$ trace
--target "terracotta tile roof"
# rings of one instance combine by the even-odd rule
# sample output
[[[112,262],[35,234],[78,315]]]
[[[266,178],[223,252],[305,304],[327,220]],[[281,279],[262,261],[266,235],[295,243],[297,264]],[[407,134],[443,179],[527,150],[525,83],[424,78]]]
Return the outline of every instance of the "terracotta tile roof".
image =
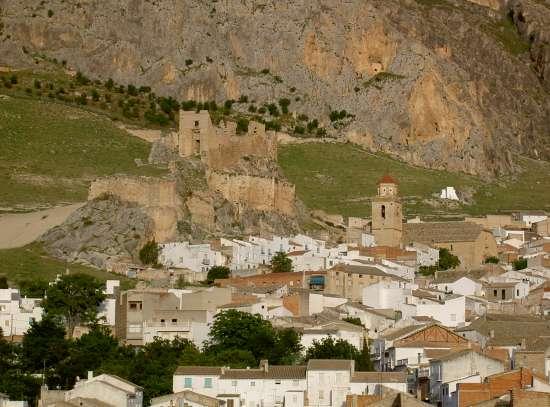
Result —
[[[388,174],[385,174],[378,180],[378,184],[387,183],[399,184],[398,183],[398,182],[395,178]]]
[[[454,221],[456,222],[436,222],[414,223],[407,223],[403,224],[403,241],[406,243],[418,242],[426,244],[453,242],[471,242],[476,240],[482,231],[482,227],[474,223],[470,222]]]
[[[298,250],[296,251],[292,251],[288,253],[287,252],[287,256],[300,256],[305,254],[309,252],[308,250]]]
[[[180,366],[175,370],[175,375],[213,375],[213,376],[221,374],[222,369],[221,367],[203,366]]]
[[[382,338],[386,340],[394,340],[415,332],[425,328],[430,325],[411,325],[406,327],[391,331],[386,334],[382,333],[381,338]]]
[[[220,377],[220,379],[290,379],[297,380],[306,378],[306,366],[280,365],[268,365],[267,371],[261,368],[259,369],[228,369],[224,371]]]
[[[308,361],[307,368],[309,370],[351,370],[353,360],[335,359],[311,359]]]
[[[407,379],[407,372],[403,371],[404,372],[354,372],[350,382],[357,383],[406,383]]]
[[[352,274],[367,275],[373,276],[388,277],[397,281],[408,281],[396,275],[387,273],[375,267],[367,266],[343,265],[340,264],[333,267],[331,270]]]

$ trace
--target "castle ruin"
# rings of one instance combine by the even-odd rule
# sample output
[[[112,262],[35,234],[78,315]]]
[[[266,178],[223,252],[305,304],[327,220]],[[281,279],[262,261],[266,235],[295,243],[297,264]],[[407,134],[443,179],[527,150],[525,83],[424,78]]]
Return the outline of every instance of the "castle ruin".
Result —
[[[277,161],[277,140],[275,132],[266,132],[264,124],[252,120],[249,124],[247,134],[237,136],[237,124],[233,122],[222,122],[220,127],[215,127],[212,122],[208,111],[204,110],[197,112],[180,110],[179,129],[176,142],[178,153],[182,157],[200,156],[201,160],[212,170],[225,170],[233,168],[244,157],[254,156],[266,159],[270,161]]]

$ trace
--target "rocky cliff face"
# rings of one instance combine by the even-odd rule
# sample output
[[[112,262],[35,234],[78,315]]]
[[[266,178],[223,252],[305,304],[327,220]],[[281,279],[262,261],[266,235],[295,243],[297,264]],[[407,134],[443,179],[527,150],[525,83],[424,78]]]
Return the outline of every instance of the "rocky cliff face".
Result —
[[[258,103],[286,97],[293,101],[289,109],[321,118],[324,125],[330,128],[329,111],[345,109],[356,116],[350,124],[330,132],[376,150],[384,151],[417,165],[486,175],[513,171],[512,152],[539,158],[549,158],[550,98],[548,91],[548,36],[541,34],[549,24],[521,21],[518,12],[511,16],[526,38],[520,39],[514,25],[504,18],[510,8],[535,7],[546,12],[549,0],[485,0],[352,0],[336,4],[331,0],[228,0],[207,2],[200,0],[84,0],[77,2],[54,0],[43,2],[0,0],[0,64],[32,64],[32,53],[43,53],[97,78],[112,78],[121,83],[151,85],[157,93],[169,94],[181,99],[209,100],[235,99],[244,94]],[[522,15],[535,21],[542,14],[525,11]]]

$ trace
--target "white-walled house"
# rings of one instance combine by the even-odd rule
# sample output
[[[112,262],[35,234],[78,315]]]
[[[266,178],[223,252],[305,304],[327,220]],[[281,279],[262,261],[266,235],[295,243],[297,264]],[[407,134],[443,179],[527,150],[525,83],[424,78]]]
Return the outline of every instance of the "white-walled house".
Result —
[[[406,247],[406,251],[415,251],[417,256],[417,261],[416,259],[417,266],[433,266],[437,264],[439,260],[439,249],[431,247],[427,245],[417,242],[413,242],[412,244]]]
[[[447,354],[430,361],[430,396],[431,402],[435,404],[440,403],[444,407],[456,406],[456,398],[453,396],[459,383],[482,383],[486,377],[494,374],[503,372],[505,369],[503,362],[483,354],[471,349],[462,349],[464,350],[451,351]]]
[[[373,308],[386,309],[397,309],[400,304],[404,303],[406,298],[412,294],[413,288],[417,288],[417,286],[401,281],[392,281],[388,282],[381,282],[367,286],[368,287],[363,288],[362,304]]]
[[[41,299],[22,298],[19,289],[9,288],[7,289],[0,289],[0,326],[4,336],[17,336],[24,335],[30,327],[33,321],[39,322],[42,318],[42,309],[40,305]]]
[[[407,297],[405,303],[401,303],[398,308],[402,313],[403,318],[408,318],[418,316],[425,316],[430,317],[440,322],[445,326],[450,327],[456,327],[465,325],[465,297],[457,294],[451,294],[422,290],[414,290],[411,296]]]
[[[400,391],[406,391],[406,375],[402,373],[375,372],[356,372],[353,360],[313,360],[308,362],[307,366],[285,366],[269,365],[266,360],[261,362],[259,368],[235,369],[220,367],[182,366],[177,369],[174,375],[173,390],[175,395],[184,391],[190,391],[224,401],[227,406],[240,407],[274,407],[280,405],[287,407],[299,407],[309,406],[344,407],[347,394],[374,394],[382,385]],[[153,403],[154,406],[165,406],[160,403]]]
[[[465,276],[453,276],[447,277],[441,272],[434,281],[430,283],[430,286],[440,291],[466,296],[469,295],[482,295],[482,283],[479,281],[473,278]]]
[[[211,250],[211,244],[197,244],[193,245],[188,242],[172,242],[170,243],[159,244],[160,251],[159,256],[159,262],[166,267],[185,268],[197,272],[204,272],[215,266],[221,266],[225,265],[225,259],[220,251]]]

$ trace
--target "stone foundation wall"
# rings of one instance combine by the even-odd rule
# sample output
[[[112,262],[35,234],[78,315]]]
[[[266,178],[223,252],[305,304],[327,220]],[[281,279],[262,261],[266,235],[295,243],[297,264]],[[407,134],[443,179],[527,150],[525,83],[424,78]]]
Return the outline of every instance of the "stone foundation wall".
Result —
[[[295,190],[294,186],[285,182],[272,178],[255,177],[246,175],[237,175],[223,172],[209,171],[207,175],[207,181],[210,189],[221,193],[224,198],[235,204],[243,204],[253,209],[265,211],[273,211],[288,215],[295,215]]]
[[[163,179],[144,177],[115,176],[97,179],[91,183],[88,199],[92,200],[106,194],[112,195],[123,201],[134,203],[142,207],[145,212],[153,221],[154,227],[153,234],[156,241],[161,242],[167,241],[172,239],[176,236],[177,228],[177,222],[181,217],[182,204],[176,189],[176,181]]]

